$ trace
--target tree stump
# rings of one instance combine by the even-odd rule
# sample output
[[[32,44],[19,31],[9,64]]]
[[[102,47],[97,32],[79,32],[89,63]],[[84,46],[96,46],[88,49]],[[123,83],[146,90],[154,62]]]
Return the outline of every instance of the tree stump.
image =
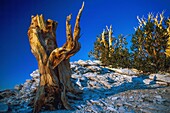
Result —
[[[56,37],[56,28],[58,23],[54,21],[49,19],[45,21],[44,20],[43,15],[40,15],[32,16],[31,24],[28,31],[28,35],[31,49],[31,51],[37,60],[40,74],[40,81],[39,86],[37,90],[36,96],[34,100],[34,113],[40,112],[41,108],[44,108],[50,110],[60,109],[64,108],[68,109],[72,109],[72,108],[69,103],[67,98],[66,93],[69,92],[76,94],[81,92],[81,91],[74,88],[70,80],[71,76],[71,70],[69,62],[69,58],[79,51],[80,47],[80,42],[79,44],[78,40],[80,37],[80,19],[82,11],[84,7],[84,3],[83,3],[81,8],[78,13],[75,24],[74,28],[74,32],[72,35],[72,31],[70,23],[71,17],[71,13],[68,17],[67,15],[66,24],[66,36],[67,40],[65,44],[61,47],[60,48],[57,46]]]

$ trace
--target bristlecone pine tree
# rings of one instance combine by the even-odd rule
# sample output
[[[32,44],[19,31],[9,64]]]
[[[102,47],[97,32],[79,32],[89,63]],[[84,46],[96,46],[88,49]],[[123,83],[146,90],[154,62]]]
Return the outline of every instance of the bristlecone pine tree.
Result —
[[[168,56],[166,57],[170,57],[170,17],[167,21],[167,27],[168,25],[167,29],[167,33],[169,37],[168,36],[167,46],[165,54]]]
[[[136,29],[135,33],[132,38],[132,47],[131,47],[133,54],[133,58],[134,62],[133,64],[135,68],[142,70],[146,72],[151,72],[162,71],[166,71],[167,68],[170,67],[169,61],[165,54],[167,48],[167,55],[168,55],[168,51],[167,46],[168,48],[168,44],[167,41],[169,36],[167,30],[168,32],[167,20],[162,13],[158,15],[158,13],[154,18],[154,15],[150,13],[149,15],[148,13],[148,17],[147,19],[143,17],[144,18],[141,18],[137,17],[138,21],[139,21],[139,25]]]
[[[117,39],[114,45],[115,45],[114,47],[114,51],[113,51],[111,60],[113,68],[114,67],[120,67],[124,68],[131,67],[130,60],[130,55],[129,51],[127,47],[127,43],[128,44],[126,40],[126,36],[124,36],[121,34],[120,34]]]
[[[76,94],[82,92],[79,90],[74,88],[70,80],[71,74],[71,70],[69,62],[69,58],[79,51],[80,47],[80,42],[79,44],[78,40],[80,37],[80,26],[79,24],[82,11],[84,7],[84,3],[83,3],[81,8],[78,13],[75,24],[74,29],[74,34],[72,34],[71,24],[70,26],[71,15],[67,16],[66,23],[66,33],[67,41],[62,47],[58,48],[56,40],[56,33],[57,22],[54,21],[49,19],[45,22],[42,15],[32,16],[32,19],[31,24],[28,31],[28,35],[31,48],[31,51],[37,60],[40,74],[40,80],[39,87],[37,90],[36,96],[34,100],[34,113],[41,112],[39,111],[43,108],[50,110],[66,108],[67,109],[72,109],[72,108],[69,103],[67,98],[66,93],[69,92]]]
[[[112,27],[111,25],[109,29],[106,25],[106,30],[104,29],[102,33],[98,36],[97,37],[96,42],[94,42],[94,50],[93,50],[89,52],[89,56],[95,58],[93,59],[97,59],[103,62],[101,63],[104,65],[108,65],[110,64],[110,60],[109,60],[112,54],[113,50],[112,42],[116,39],[111,35],[113,34]]]
[[[104,29],[102,33],[97,38],[94,44],[94,50],[93,50],[89,52],[89,56],[95,58],[93,59],[97,59],[101,61],[103,65],[115,67],[129,67],[130,63],[130,59],[129,61],[130,56],[129,52],[126,46],[127,46],[126,38],[122,35],[119,35],[118,38],[116,38],[112,36],[113,32],[112,30],[112,26],[111,25],[109,29],[106,25],[106,29]]]

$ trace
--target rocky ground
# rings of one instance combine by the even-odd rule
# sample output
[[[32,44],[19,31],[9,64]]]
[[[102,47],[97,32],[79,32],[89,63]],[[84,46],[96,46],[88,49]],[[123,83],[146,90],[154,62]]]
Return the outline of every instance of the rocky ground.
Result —
[[[99,113],[158,113],[170,113],[170,85],[169,87],[170,81],[170,74],[166,73],[167,74],[154,74],[144,75],[134,69],[116,69],[104,67],[101,66],[99,61],[89,61],[91,60],[85,61],[80,60],[76,62],[71,62],[72,76],[72,81],[75,86],[84,91],[79,97],[68,92],[69,101],[75,110],[71,111],[66,110],[50,111],[45,111],[42,113],[92,113],[90,112]],[[38,69],[31,74],[32,79],[28,80],[23,84],[14,86],[16,87],[12,90],[8,90],[0,91],[0,112],[25,113],[31,113],[32,111],[31,102],[35,95],[36,89],[38,85],[39,81],[39,74]]]

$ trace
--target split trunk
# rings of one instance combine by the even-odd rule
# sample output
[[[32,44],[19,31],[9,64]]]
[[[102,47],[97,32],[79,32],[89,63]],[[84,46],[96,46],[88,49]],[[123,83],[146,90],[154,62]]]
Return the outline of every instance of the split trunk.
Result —
[[[36,58],[38,64],[40,76],[40,81],[39,86],[37,90],[36,96],[34,100],[34,113],[40,112],[42,108],[50,110],[60,109],[64,108],[68,109],[72,109],[72,108],[69,103],[67,98],[66,93],[69,92],[76,94],[81,92],[81,91],[74,88],[70,80],[71,76],[71,71],[69,62],[69,58],[79,51],[80,47],[80,42],[79,44],[78,40],[80,37],[80,25],[79,25],[81,14],[84,6],[84,2],[83,4],[77,15],[76,22],[74,28],[74,33],[72,33],[70,22],[71,18],[71,15],[67,16],[66,23],[66,36],[67,40],[65,44],[61,47],[59,48],[57,45],[55,31],[56,33],[57,22],[54,21],[49,19],[45,22],[42,15],[32,16],[32,19],[31,24],[28,31],[28,35],[31,49],[31,51]]]

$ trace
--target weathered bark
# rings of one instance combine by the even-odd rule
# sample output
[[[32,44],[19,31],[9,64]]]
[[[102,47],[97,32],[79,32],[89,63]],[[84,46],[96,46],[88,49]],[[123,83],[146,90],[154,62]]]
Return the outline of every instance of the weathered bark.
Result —
[[[42,107],[51,110],[64,108],[68,109],[72,109],[67,99],[66,94],[68,92],[76,93],[80,93],[80,91],[74,88],[70,80],[71,75],[71,71],[69,62],[69,58],[79,51],[80,47],[80,42],[79,44],[78,40],[80,37],[80,26],[79,24],[82,11],[84,7],[84,3],[83,3],[81,8],[78,13],[74,29],[74,34],[72,34],[71,25],[70,26],[71,15],[68,16],[66,22],[66,33],[67,41],[62,47],[58,48],[56,40],[56,35],[55,33],[57,25],[57,22],[54,21],[49,19],[45,22],[42,15],[32,16],[32,19],[31,24],[28,31],[28,35],[32,53],[35,56],[38,63],[39,71],[41,76],[40,77],[40,81],[36,96],[34,100],[34,113],[36,113],[40,111]]]
[[[111,51],[109,53],[109,57],[113,56],[110,54],[113,53],[114,49],[113,51],[112,44],[113,40],[112,35],[113,33],[112,26],[111,24],[109,29],[107,25],[106,28],[106,30],[104,29],[101,35],[101,41],[104,45],[104,46],[106,49],[107,50]],[[108,41],[107,43],[106,34],[108,37]]]
[[[170,17],[167,22],[168,26],[167,31],[168,37],[167,46],[165,54],[166,54],[166,57],[170,57]]]

